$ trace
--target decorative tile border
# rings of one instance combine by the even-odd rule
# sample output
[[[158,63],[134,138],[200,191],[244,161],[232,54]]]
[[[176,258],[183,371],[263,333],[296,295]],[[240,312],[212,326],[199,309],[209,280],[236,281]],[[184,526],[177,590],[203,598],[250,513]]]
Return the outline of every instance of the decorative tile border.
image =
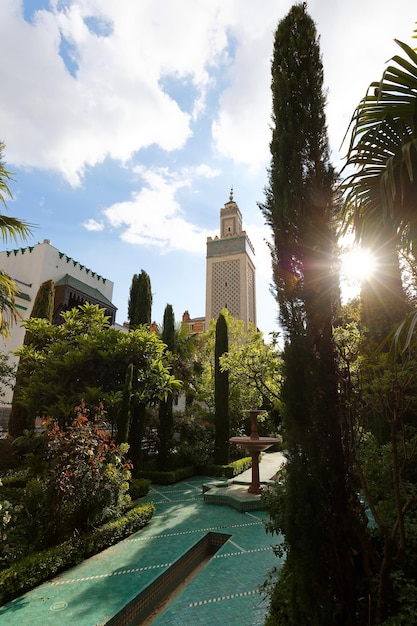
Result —
[[[166,570],[152,583],[135,597],[128,605],[107,622],[107,626],[129,626],[134,623],[140,623],[151,614],[154,609],[181,584],[183,580],[193,572],[208,556],[212,557],[222,545],[228,541],[230,535],[210,532],[204,536]]]
[[[247,591],[234,594],[229,594],[227,595],[209,599],[197,601],[189,604],[187,608],[202,606],[213,603],[225,601],[237,598],[259,594],[259,590],[250,590],[252,591]]]
[[[173,563],[163,563],[165,564],[160,564],[141,567],[122,570],[115,572],[111,572],[98,575],[92,575],[92,576],[61,580],[53,580],[48,582],[49,585],[54,586],[64,585],[99,579],[107,578],[117,576],[153,570],[157,569],[170,567]]]
[[[264,523],[261,521],[257,522],[250,522],[239,524],[219,525],[206,528],[198,528],[190,530],[173,533],[161,533],[157,535],[151,535],[144,537],[134,537],[134,536],[124,540],[124,542],[139,542],[151,540],[156,539],[161,539],[193,534],[197,533],[201,533],[219,530],[225,530],[235,528],[239,528],[253,526]]]
[[[240,556],[244,554],[249,554],[259,552],[265,552],[269,551],[273,552],[273,548],[270,546],[266,547],[252,549],[249,549],[239,552],[228,553],[216,554],[213,558],[219,559],[217,558],[231,557]],[[230,543],[234,543],[232,542],[230,541]]]

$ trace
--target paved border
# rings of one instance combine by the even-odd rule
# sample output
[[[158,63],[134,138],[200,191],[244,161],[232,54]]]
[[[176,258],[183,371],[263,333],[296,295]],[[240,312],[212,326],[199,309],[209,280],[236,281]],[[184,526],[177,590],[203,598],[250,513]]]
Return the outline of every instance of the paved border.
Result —
[[[267,602],[259,590],[271,569],[280,564],[271,547],[276,543],[276,538],[266,533],[263,522],[266,513],[259,511],[242,513],[228,507],[207,505],[203,503],[202,486],[208,477],[195,477],[173,485],[152,487],[146,500],[154,502],[157,511],[148,526],[135,534],[6,605],[0,608],[0,623],[9,626],[28,624],[32,626],[103,626],[125,607],[140,593],[209,532],[225,533],[231,537],[190,582],[152,623],[156,625],[207,626],[225,625],[256,626],[263,624],[267,610]]]

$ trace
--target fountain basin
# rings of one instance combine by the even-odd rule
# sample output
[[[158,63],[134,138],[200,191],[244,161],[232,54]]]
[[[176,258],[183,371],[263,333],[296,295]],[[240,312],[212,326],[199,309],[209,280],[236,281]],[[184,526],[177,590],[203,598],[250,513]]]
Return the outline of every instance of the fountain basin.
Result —
[[[230,443],[237,445],[241,445],[251,453],[254,452],[260,452],[265,450],[275,444],[280,443],[280,439],[272,437],[258,437],[257,439],[249,437],[233,437],[229,439]]]

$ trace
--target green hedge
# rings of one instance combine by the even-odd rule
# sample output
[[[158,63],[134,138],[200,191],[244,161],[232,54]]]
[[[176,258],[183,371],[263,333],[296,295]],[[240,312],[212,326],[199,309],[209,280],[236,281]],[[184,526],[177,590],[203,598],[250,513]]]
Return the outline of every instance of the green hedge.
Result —
[[[213,477],[221,477],[232,478],[251,468],[252,464],[252,460],[251,457],[245,457],[226,465],[217,465],[211,464],[200,468],[203,475]]]
[[[136,478],[131,481],[129,489],[129,494],[132,500],[136,500],[147,495],[148,494],[151,482],[149,479],[141,478]]]
[[[28,481],[28,477],[26,476],[15,476],[17,477],[5,478],[1,478],[1,481],[4,488],[23,489],[25,488]]]
[[[180,468],[172,471],[163,472],[159,471],[152,471],[152,470],[140,472],[140,478],[145,478],[149,479],[153,483],[163,485],[170,485],[190,477],[194,475],[195,473],[194,467],[188,467],[184,468]]]
[[[153,505],[149,503],[141,503],[129,510],[125,515],[98,528],[91,532],[44,551],[29,556],[20,560],[8,568],[0,572],[0,605],[4,604],[57,575],[60,572],[81,562],[87,558],[101,551],[143,528],[150,520],[155,510]]]

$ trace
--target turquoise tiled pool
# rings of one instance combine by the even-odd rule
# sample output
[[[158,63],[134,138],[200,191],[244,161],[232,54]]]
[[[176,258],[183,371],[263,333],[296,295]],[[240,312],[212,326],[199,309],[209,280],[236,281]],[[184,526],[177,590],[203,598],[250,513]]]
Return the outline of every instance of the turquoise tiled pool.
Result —
[[[154,486],[146,498],[155,504],[156,512],[149,525],[138,533],[67,571],[45,584],[0,608],[0,624],[6,626],[38,625],[47,626],[101,626],[108,622],[193,546],[210,532],[226,534],[230,537],[162,611],[149,622],[156,625],[207,626],[224,625],[255,626],[263,624],[267,608],[267,601],[259,590],[270,569],[280,563],[271,550],[276,538],[266,533],[264,527],[265,511],[256,511],[243,513],[229,507],[203,503],[202,486],[207,478],[195,477],[171,486]]]

